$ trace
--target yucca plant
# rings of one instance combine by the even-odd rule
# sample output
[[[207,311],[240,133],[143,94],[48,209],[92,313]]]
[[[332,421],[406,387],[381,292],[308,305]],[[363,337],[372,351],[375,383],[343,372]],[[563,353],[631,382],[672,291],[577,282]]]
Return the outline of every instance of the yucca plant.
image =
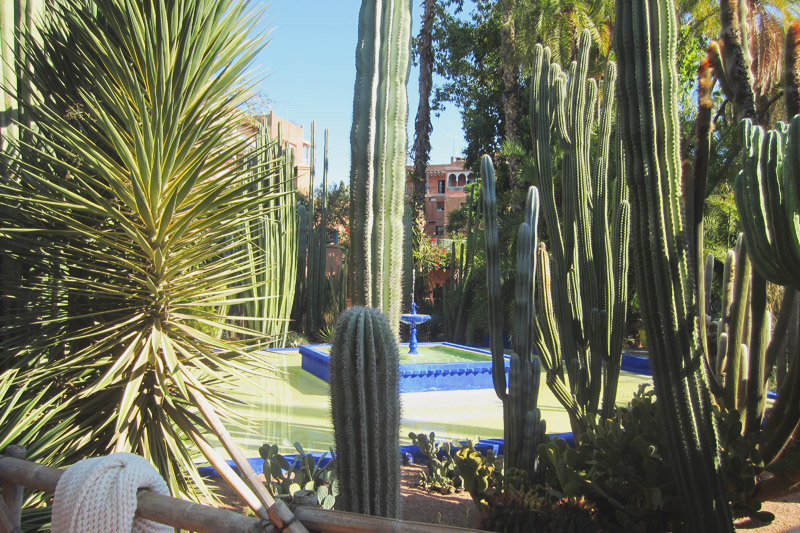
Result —
[[[2,317],[2,365],[14,369],[3,377],[4,407],[12,397],[32,414],[55,405],[57,416],[34,435],[18,431],[14,444],[35,445],[33,459],[48,458],[52,467],[72,463],[81,458],[126,450],[145,456],[155,465],[176,496],[208,492],[194,465],[200,448],[263,518],[273,499],[262,488],[254,487],[260,503],[215,455],[207,437],[213,431],[239,464],[244,457],[232,444],[222,421],[232,417],[223,386],[230,378],[245,382],[256,360],[252,350],[260,335],[217,314],[220,308],[254,293],[241,232],[279,193],[268,187],[270,172],[256,173],[240,156],[249,142],[239,128],[245,118],[238,108],[249,92],[244,72],[265,41],[255,31],[258,14],[236,0],[173,1],[69,0],[49,7],[39,42],[25,42],[34,92],[27,112],[34,122],[0,185],[0,240],[3,254],[24,266],[16,279],[3,278],[4,298],[15,300],[20,312]],[[17,430],[16,423],[0,428],[0,441]],[[222,341],[209,332],[224,330],[237,341]],[[238,466],[247,475],[246,461]]]

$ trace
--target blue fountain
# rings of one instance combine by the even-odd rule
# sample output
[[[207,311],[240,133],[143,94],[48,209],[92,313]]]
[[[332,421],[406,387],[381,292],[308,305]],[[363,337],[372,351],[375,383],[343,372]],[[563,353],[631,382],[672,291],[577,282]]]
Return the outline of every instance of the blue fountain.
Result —
[[[416,309],[416,304],[414,300],[415,271],[412,270],[412,289],[411,298],[412,296],[411,310],[411,314],[401,314],[400,318],[401,322],[405,323],[410,325],[410,329],[409,354],[414,355],[418,355],[417,346],[417,341],[416,328],[417,324],[430,320],[431,316],[424,314],[417,314]]]

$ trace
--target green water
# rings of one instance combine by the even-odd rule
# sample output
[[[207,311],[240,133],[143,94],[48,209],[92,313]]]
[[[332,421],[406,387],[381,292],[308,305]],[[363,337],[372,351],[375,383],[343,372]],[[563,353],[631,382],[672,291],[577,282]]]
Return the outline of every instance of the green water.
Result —
[[[236,408],[246,419],[244,428],[229,426],[232,435],[251,457],[258,457],[258,448],[264,443],[279,444],[286,438],[289,444],[282,447],[281,453],[294,453],[290,444],[298,440],[307,451],[327,451],[334,440],[330,417],[329,389],[327,383],[302,370],[300,353],[292,350],[265,354],[264,362],[284,369],[284,373],[276,377],[262,377],[255,379],[256,387],[242,386],[229,393],[245,402],[246,406]],[[402,393],[401,444],[411,444],[407,436],[409,432],[435,432],[438,440],[498,438],[503,436],[502,405],[491,388],[479,390]],[[539,398],[539,407],[547,424],[547,433],[570,432],[568,416],[547,387],[542,376]],[[650,377],[622,372],[619,380],[618,403],[626,404],[641,382],[650,382]]]
[[[452,363],[475,362],[475,361],[484,362],[490,361],[490,355],[443,345],[418,345],[417,350],[420,353],[413,355],[408,353],[408,345],[400,346],[399,355],[399,364],[405,364],[428,363]],[[315,348],[320,351],[330,355],[330,348],[329,346]]]

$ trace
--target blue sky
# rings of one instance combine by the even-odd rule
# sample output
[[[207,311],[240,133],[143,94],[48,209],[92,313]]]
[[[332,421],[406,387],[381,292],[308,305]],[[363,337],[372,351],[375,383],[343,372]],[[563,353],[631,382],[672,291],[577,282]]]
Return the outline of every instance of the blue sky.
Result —
[[[350,160],[349,137],[352,120],[352,107],[355,73],[355,52],[358,16],[361,0],[272,0],[267,6],[264,20],[267,28],[271,29],[270,42],[255,60],[256,76],[264,79],[259,86],[260,93],[270,100],[275,113],[305,127],[306,138],[310,140],[310,128],[312,120],[316,121],[318,179],[321,179],[323,130],[329,129],[329,182],[349,181]],[[431,164],[447,163],[452,155],[460,156],[465,146],[459,111],[451,105],[438,117],[433,117]],[[413,125],[418,103],[418,69],[412,65],[408,83],[409,105],[409,144],[413,143]],[[414,0],[412,36],[419,32],[421,13],[421,1]]]

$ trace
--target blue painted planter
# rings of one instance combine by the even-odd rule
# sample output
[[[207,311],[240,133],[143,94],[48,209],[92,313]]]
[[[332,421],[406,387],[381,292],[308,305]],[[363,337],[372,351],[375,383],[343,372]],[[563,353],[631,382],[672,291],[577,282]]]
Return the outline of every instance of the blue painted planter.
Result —
[[[457,390],[468,390],[493,388],[492,373],[491,352],[481,349],[448,343],[420,343],[424,345],[441,345],[453,347],[487,355],[487,361],[452,363],[417,363],[400,365],[400,393]],[[329,368],[330,356],[316,347],[308,345],[304,345],[299,348],[302,359],[302,369],[329,383]],[[510,359],[506,356],[505,365],[505,373],[509,371]]]

